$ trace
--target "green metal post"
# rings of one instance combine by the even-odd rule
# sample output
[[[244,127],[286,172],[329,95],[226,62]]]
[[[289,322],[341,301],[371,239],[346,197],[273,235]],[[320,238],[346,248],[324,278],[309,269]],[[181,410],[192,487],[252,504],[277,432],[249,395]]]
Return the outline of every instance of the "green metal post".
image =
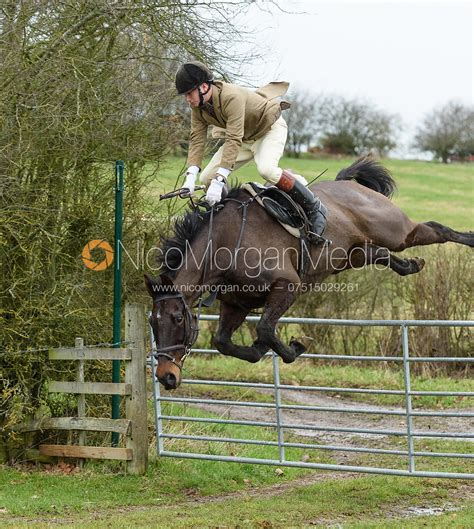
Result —
[[[124,162],[120,160],[115,162],[115,228],[114,251],[114,298],[113,321],[113,339],[114,347],[120,347],[121,337],[121,253],[123,214],[124,169]],[[120,418],[120,395],[112,395],[112,418],[116,419]],[[114,360],[112,370],[112,382],[116,383],[120,382],[120,360]],[[118,445],[119,436],[118,432],[112,432],[112,446]]]

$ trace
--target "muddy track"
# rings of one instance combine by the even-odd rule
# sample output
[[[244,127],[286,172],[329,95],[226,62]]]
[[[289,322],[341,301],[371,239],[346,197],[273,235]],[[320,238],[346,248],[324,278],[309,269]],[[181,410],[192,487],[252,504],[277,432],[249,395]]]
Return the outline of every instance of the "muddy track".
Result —
[[[341,428],[346,428],[376,430],[390,430],[406,433],[406,420],[404,408],[391,406],[381,406],[323,395],[317,392],[290,390],[282,390],[282,401],[301,405],[337,408],[344,408],[345,412],[293,410],[283,410],[284,422],[290,424],[308,424],[322,429]],[[413,417],[413,423],[415,431],[461,433],[474,431],[474,419],[465,417]],[[275,421],[275,411],[267,408],[252,408],[228,405],[199,404],[194,407],[219,414],[228,418],[257,421]],[[327,441],[339,441],[349,439],[355,436],[365,438],[380,438],[385,436],[368,433],[338,432],[294,429],[300,435],[310,437],[317,437],[323,435]],[[465,408],[445,410],[445,411],[474,413],[474,408]],[[381,410],[388,410],[398,412],[403,415],[380,415]],[[351,413],[351,409],[357,410],[363,410],[368,413]],[[258,390],[263,393],[272,394],[271,390]]]
[[[282,401],[300,405],[314,406],[330,408],[343,408],[346,412],[294,410],[283,410],[283,423],[288,424],[301,424],[315,426],[315,430],[296,428],[289,430],[301,437],[305,437],[309,443],[351,446],[382,447],[395,436],[365,432],[359,433],[348,431],[336,431],[351,429],[392,431],[406,434],[407,422],[404,408],[391,406],[381,406],[332,397],[317,392],[290,390],[282,390]],[[413,417],[413,429],[417,432],[474,433],[474,419],[465,417]],[[266,408],[252,408],[236,406],[199,404],[192,407],[219,414],[224,418],[253,421],[276,421],[275,410]],[[349,462],[351,452],[333,452],[339,462]],[[381,410],[388,410],[401,413],[401,415],[380,415]],[[457,412],[474,412],[474,408],[464,408],[457,410],[445,410]],[[273,394],[273,390],[261,390],[262,393]],[[368,413],[351,412],[351,409],[362,410]],[[463,441],[474,441],[474,439],[462,438]]]

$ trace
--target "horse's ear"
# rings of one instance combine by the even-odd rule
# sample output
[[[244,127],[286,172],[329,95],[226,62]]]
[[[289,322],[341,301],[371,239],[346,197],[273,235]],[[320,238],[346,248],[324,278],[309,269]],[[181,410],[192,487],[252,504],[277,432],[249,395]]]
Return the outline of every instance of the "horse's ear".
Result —
[[[161,279],[159,276],[156,280],[151,278],[151,277],[146,274],[144,274],[144,279],[147,290],[151,297],[154,298],[158,295],[160,287],[161,287]]]
[[[170,287],[174,287],[174,284],[172,279],[168,276],[164,274],[161,274],[159,277],[160,280],[162,285],[165,286]]]

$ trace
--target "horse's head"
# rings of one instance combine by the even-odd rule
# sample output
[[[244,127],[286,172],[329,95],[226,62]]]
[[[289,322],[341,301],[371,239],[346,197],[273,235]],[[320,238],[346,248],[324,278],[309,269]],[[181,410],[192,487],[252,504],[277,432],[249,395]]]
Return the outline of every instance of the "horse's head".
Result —
[[[158,363],[156,376],[167,390],[175,389],[181,384],[181,372],[184,361],[197,337],[197,319],[192,313],[183,296],[174,285],[172,280],[164,274],[155,279],[145,275],[145,284],[153,300],[153,306],[150,318],[150,324],[152,328],[156,346],[155,357]]]

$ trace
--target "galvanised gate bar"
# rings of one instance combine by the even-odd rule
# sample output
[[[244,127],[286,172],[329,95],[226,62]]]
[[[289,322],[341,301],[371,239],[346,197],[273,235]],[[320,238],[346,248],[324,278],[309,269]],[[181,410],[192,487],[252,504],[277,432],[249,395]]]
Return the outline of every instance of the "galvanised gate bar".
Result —
[[[395,362],[403,364],[404,390],[398,390],[284,385],[280,383],[279,360],[277,354],[271,353],[273,365],[273,383],[255,383],[226,380],[183,379],[183,386],[201,385],[205,386],[249,388],[274,393],[274,402],[249,402],[188,397],[161,396],[159,381],[153,380],[156,420],[157,451],[159,456],[311,468],[338,471],[346,471],[407,476],[474,479],[474,472],[441,472],[416,469],[416,458],[459,458],[467,460],[474,460],[474,449],[453,452],[415,451],[414,444],[416,439],[441,439],[474,441],[474,413],[470,411],[413,411],[412,396],[451,396],[474,397],[474,392],[413,391],[410,387],[410,365],[415,362],[451,362],[474,363],[474,357],[410,357],[409,346],[409,329],[413,327],[474,327],[474,321],[408,320],[348,320],[286,317],[279,320],[279,324],[303,324],[349,326],[388,326],[400,328],[402,340],[402,356],[368,356],[304,354],[300,358],[372,362]],[[282,403],[282,392],[289,391],[303,392],[376,394],[402,396],[404,400],[404,410],[376,408],[337,406],[313,406]],[[329,464],[290,460],[285,456],[288,447],[296,448],[402,456],[406,457],[406,469],[400,469],[340,464]],[[403,423],[401,429],[379,429],[343,427],[287,422],[284,415],[287,410],[299,410],[340,414],[373,414],[389,416],[399,416]],[[366,437],[393,436],[404,439],[405,449],[378,448],[295,442],[285,442],[285,431],[314,431],[362,435]],[[172,439],[222,443],[222,442],[252,445],[265,445],[278,448],[278,459],[254,458],[166,450],[166,441]],[[173,421],[194,422],[205,424],[228,424],[274,429],[276,440],[268,441],[256,439],[169,433],[165,426]],[[229,419],[175,415],[163,415],[162,402],[186,403],[199,412],[199,407],[226,405],[234,407],[265,408],[274,413],[275,421]],[[463,431],[457,432],[428,430],[424,431],[415,429],[413,422],[415,417],[452,418],[463,418]],[[193,354],[220,354],[216,350],[195,349]],[[201,321],[218,321],[218,316],[201,316]],[[152,373],[154,378],[156,361],[151,354]],[[257,322],[260,318],[249,316],[246,321]]]

